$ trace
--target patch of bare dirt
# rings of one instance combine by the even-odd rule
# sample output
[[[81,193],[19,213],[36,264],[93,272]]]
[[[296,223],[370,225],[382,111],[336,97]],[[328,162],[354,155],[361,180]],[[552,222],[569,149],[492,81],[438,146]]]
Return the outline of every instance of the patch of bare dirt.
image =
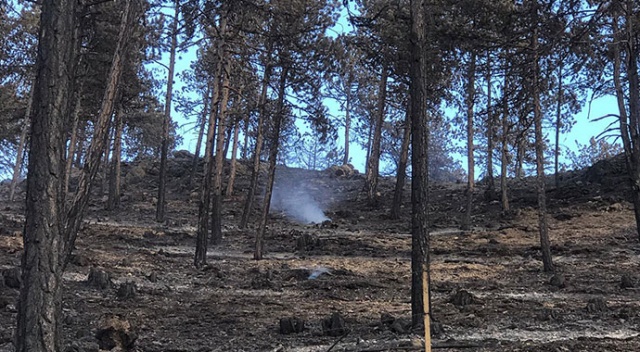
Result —
[[[252,260],[254,229],[238,229],[243,197],[248,184],[248,168],[241,166],[235,193],[224,200],[224,243],[209,249],[209,267],[197,271],[193,265],[197,208],[195,189],[187,188],[189,158],[171,160],[167,223],[154,223],[157,165],[149,161],[123,168],[126,183],[121,210],[105,213],[98,186],[65,276],[64,313],[65,344],[73,351],[96,351],[112,347],[140,351],[400,351],[423,349],[422,331],[410,328],[410,196],[406,191],[404,213],[400,220],[390,220],[388,216],[394,181],[386,178],[380,184],[381,202],[373,208],[364,200],[362,176],[356,174],[280,169],[280,190],[304,191],[308,201],[316,201],[331,222],[320,224],[302,224],[283,210],[272,213],[266,237],[266,260]],[[593,173],[566,173],[560,188],[549,188],[549,216],[553,258],[558,270],[555,276],[542,272],[534,195],[530,180],[511,181],[512,212],[503,213],[496,201],[485,201],[481,184],[474,204],[474,230],[462,233],[458,228],[464,209],[464,185],[454,184],[434,185],[431,191],[431,258],[433,317],[439,328],[433,344],[446,351],[640,351],[640,283],[640,249],[632,209],[620,187],[614,188]],[[0,270],[7,275],[20,264],[22,215],[22,204],[5,202],[0,215]],[[0,283],[0,351],[12,351],[11,341],[16,317],[17,289],[2,276]]]

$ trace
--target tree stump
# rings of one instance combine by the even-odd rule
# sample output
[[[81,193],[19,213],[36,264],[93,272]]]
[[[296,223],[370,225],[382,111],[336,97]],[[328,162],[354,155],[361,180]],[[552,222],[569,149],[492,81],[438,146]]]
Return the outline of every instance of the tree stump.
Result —
[[[593,298],[588,301],[586,308],[585,308],[588,313],[601,313],[607,310],[607,303],[601,298]]]
[[[315,249],[319,249],[322,245],[321,240],[315,236],[311,235],[307,233],[300,235],[296,240],[296,250],[303,252],[311,251]]]
[[[122,318],[115,316],[109,316],[104,318],[99,327],[95,336],[98,341],[99,347],[102,350],[111,350],[117,347],[125,351],[131,350],[138,336],[128,321]]]
[[[110,275],[106,272],[102,270],[92,267],[89,272],[87,280],[87,284],[91,287],[102,289],[106,289],[110,287],[112,283],[111,280]]]
[[[459,290],[451,297],[450,302],[456,306],[461,307],[469,305],[474,304],[477,300],[472,294],[465,290]]]
[[[2,275],[4,283],[5,286],[10,288],[19,289],[21,285],[21,269],[17,267],[13,267],[15,268],[6,269],[2,271]]]
[[[633,288],[636,286],[637,280],[628,274],[624,274],[621,278],[621,281],[620,286],[622,289]]]
[[[295,317],[289,317],[285,318],[281,318],[279,322],[279,332],[284,335],[303,332],[305,328],[305,321],[299,318]]]
[[[549,283],[551,286],[556,287],[561,289],[566,287],[566,280],[564,275],[560,273],[559,273],[552,276]]]
[[[129,282],[129,281],[120,285],[118,289],[117,294],[118,298],[123,299],[130,299],[134,298],[137,294],[137,288],[135,283],[133,282]]]
[[[330,317],[323,320],[322,323],[323,334],[326,336],[336,337],[345,335],[348,331],[344,319],[340,313],[334,312]]]

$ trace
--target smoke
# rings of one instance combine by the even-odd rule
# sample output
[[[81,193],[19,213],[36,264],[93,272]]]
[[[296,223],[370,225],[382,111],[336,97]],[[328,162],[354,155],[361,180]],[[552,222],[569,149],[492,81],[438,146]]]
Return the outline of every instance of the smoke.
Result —
[[[307,224],[312,223],[321,223],[330,219],[325,215],[320,203],[313,195],[319,196],[321,192],[299,181],[280,177],[276,179],[271,204],[272,209],[283,212],[289,217],[301,223]]]

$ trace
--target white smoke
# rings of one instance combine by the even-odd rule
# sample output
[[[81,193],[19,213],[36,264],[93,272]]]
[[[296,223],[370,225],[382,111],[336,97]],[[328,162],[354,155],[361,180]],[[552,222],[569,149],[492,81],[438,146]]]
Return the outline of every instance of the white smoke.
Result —
[[[330,219],[325,214],[319,202],[314,198],[312,190],[300,183],[286,182],[279,178],[276,183],[272,197],[271,204],[272,209],[283,212],[289,217],[297,221],[305,224],[316,223],[321,223]]]

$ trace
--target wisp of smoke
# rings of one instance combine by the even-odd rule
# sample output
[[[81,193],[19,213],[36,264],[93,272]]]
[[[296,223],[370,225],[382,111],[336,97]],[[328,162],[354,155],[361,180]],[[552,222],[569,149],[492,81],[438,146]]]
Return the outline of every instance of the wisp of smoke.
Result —
[[[320,206],[319,202],[315,200],[305,188],[299,185],[296,186],[288,185],[290,187],[277,187],[274,191],[272,198],[271,205],[274,209],[282,211],[288,216],[299,222],[306,224],[313,223],[321,223],[330,219],[326,216]],[[284,189],[282,188],[286,188],[286,194]]]

